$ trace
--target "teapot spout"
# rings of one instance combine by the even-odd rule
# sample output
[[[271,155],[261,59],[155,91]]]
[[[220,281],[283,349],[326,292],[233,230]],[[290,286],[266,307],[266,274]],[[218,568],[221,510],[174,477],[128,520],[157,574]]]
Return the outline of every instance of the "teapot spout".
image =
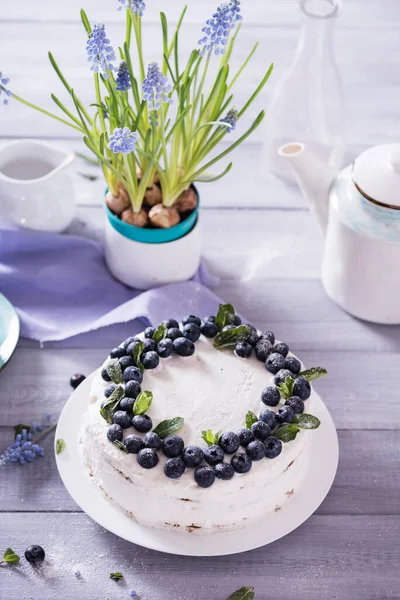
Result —
[[[311,210],[316,217],[324,233],[328,225],[329,203],[329,193],[331,185],[336,175],[335,170],[328,164],[324,162],[317,156],[304,144],[297,142],[292,142],[284,145],[279,148],[278,152],[280,156],[290,161],[296,177],[299,186],[303,194],[307,200]]]

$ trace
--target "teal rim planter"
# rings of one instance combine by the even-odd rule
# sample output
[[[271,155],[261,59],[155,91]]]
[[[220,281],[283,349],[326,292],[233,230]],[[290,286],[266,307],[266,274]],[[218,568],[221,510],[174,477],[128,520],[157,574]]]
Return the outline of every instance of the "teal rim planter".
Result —
[[[112,227],[120,234],[126,238],[140,243],[149,244],[163,244],[177,240],[187,235],[193,228],[198,218],[200,199],[199,193],[195,186],[192,186],[196,193],[198,201],[196,209],[184,220],[175,226],[165,229],[140,228],[124,222],[112,213],[104,201],[107,218]],[[107,194],[109,188],[106,188],[105,195]]]

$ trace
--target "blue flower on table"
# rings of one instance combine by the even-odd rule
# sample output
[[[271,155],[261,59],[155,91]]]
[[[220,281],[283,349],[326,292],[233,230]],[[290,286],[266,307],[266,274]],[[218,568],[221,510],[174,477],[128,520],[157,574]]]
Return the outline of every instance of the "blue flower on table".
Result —
[[[26,429],[23,429],[20,434],[17,435],[14,441],[0,456],[0,465],[5,465],[18,462],[21,464],[26,464],[27,462],[31,462],[38,456],[43,456],[44,452],[43,448],[32,442],[32,433],[28,433]]]
[[[116,79],[116,89],[119,91],[124,92],[128,90],[131,86],[131,82],[127,64],[125,61],[121,61]]]
[[[9,104],[8,103],[8,99],[11,95],[12,97],[12,92],[5,87],[7,86],[10,80],[9,78],[5,77],[1,71],[0,72],[0,101],[5,105]],[[2,97],[4,93],[4,98],[2,98]]]
[[[149,64],[147,74],[142,86],[143,94],[143,98],[148,102],[149,110],[159,110],[162,101],[168,104],[172,104],[172,99],[167,95],[172,91],[172,87],[169,83],[167,77],[161,72],[157,63],[155,62]]]
[[[221,4],[211,18],[206,21],[206,26],[201,30],[205,35],[198,42],[201,47],[201,56],[209,52],[213,52],[217,55],[225,54],[227,44],[231,32],[235,27],[237,22],[241,20],[240,9],[240,0],[232,0],[231,2]]]
[[[111,136],[108,144],[108,148],[112,150],[114,154],[122,153],[123,154],[128,154],[132,152],[136,149],[137,136],[137,132],[131,132],[127,126],[123,128],[116,128],[113,132]]]
[[[140,0],[118,0],[119,4],[118,10],[122,10],[124,8],[128,10],[130,10],[136,15],[143,18],[143,14],[146,6],[144,1]]]
[[[225,127],[227,131],[227,133],[230,133],[236,129],[236,125],[238,118],[238,112],[236,108],[231,108],[228,112],[226,116],[220,120],[221,123],[225,123],[227,124]]]
[[[113,63],[116,59],[115,53],[110,43],[110,40],[106,37],[105,26],[104,24],[95,24],[87,42],[86,49],[88,57],[88,61],[92,63],[91,70],[97,72],[101,71],[106,77],[108,71],[115,71]]]

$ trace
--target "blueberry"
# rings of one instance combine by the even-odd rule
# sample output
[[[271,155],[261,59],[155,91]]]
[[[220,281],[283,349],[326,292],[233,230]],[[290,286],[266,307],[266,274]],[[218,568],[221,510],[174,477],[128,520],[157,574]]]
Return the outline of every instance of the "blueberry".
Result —
[[[293,408],[290,406],[285,404],[283,407],[281,407],[276,415],[276,419],[278,423],[282,424],[283,423],[290,423],[293,419],[295,414]]]
[[[106,368],[103,368],[101,372],[101,376],[104,381],[109,382],[111,381],[111,377],[109,376],[107,371]]]
[[[235,327],[236,326],[232,324],[228,324],[230,325],[227,325],[222,328],[222,332],[228,331],[234,329]]]
[[[233,456],[231,460],[231,464],[236,472],[241,474],[246,473],[251,469],[252,463],[251,459],[244,453],[238,453]]]
[[[132,425],[132,421],[130,416],[126,412],[122,410],[119,410],[114,413],[113,418],[113,422],[118,425],[123,429],[127,429],[131,427]]]
[[[271,430],[275,427],[276,423],[276,416],[274,411],[270,409],[266,409],[261,412],[259,416],[259,420],[265,422],[271,429]]]
[[[75,389],[87,378],[82,374],[75,374],[71,376],[70,380],[70,384],[73,389]]]
[[[164,321],[163,322],[167,328],[167,329],[174,328],[178,328],[179,330],[179,323],[174,319],[168,319]]]
[[[205,449],[204,454],[204,459],[209,465],[214,466],[218,463],[222,462],[224,459],[224,452],[220,446],[214,444],[214,445],[209,446]]]
[[[131,342],[127,348],[127,351],[128,355],[132,355],[133,352],[135,348],[138,344],[142,344],[142,341],[138,339],[133,339],[135,340]]]
[[[159,342],[157,348],[158,355],[162,358],[166,358],[170,357],[173,353],[174,352],[174,348],[172,340],[168,338],[165,338]]]
[[[239,437],[240,445],[244,447],[247,447],[250,442],[254,441],[255,437],[251,430],[250,430],[246,428],[242,428],[244,429],[240,429],[237,433],[238,437]]]
[[[191,323],[196,324],[199,328],[201,325],[201,319],[198,317],[194,315],[187,315],[189,316],[185,316],[182,320],[182,324],[184,325],[191,324]]]
[[[158,353],[154,351],[150,351],[143,354],[142,353],[141,359],[142,363],[146,370],[147,369],[155,369],[159,364],[160,359]]]
[[[236,326],[238,326],[242,324],[242,321],[239,315],[235,314],[234,320],[233,324]]]
[[[285,363],[285,357],[278,353],[273,353],[268,356],[268,357],[265,362],[265,366],[268,371],[272,374],[276,375],[280,370],[284,369]]]
[[[288,377],[292,379],[293,379],[293,375],[292,372],[286,369],[282,369],[275,375],[274,380],[274,382],[277,386],[285,382],[285,379]]]
[[[275,343],[275,336],[273,332],[268,330],[261,333],[261,337],[269,340],[272,345],[276,344]]]
[[[266,449],[265,454],[266,458],[271,458],[271,459],[276,457],[281,453],[282,449],[282,442],[278,439],[270,435],[264,443]]]
[[[297,375],[301,370],[301,364],[299,360],[297,358],[293,357],[287,357],[285,361],[285,365],[284,368],[290,370],[293,374]]]
[[[240,357],[243,358],[248,358],[252,355],[253,348],[249,343],[245,342],[240,342],[236,344],[235,349],[235,354]]]
[[[305,379],[303,378],[297,378],[294,383],[293,390],[293,395],[296,396],[300,397],[303,401],[308,399],[310,397],[311,393],[311,386],[309,382]]]
[[[226,432],[221,435],[219,442],[219,444],[225,453],[231,454],[235,453],[239,449],[240,442],[239,438],[237,434],[233,432]]]
[[[180,456],[184,448],[184,443],[183,439],[179,436],[175,435],[169,435],[163,439],[162,444],[162,449],[165,455],[169,458],[174,458]]]
[[[200,337],[201,333],[199,325],[195,323],[187,323],[183,328],[183,336],[193,342],[197,342]]]
[[[255,353],[258,360],[262,362],[265,362],[267,358],[270,354],[272,349],[272,345],[268,339],[264,338],[260,338],[257,342],[255,346]]]
[[[265,387],[261,394],[261,399],[264,404],[268,406],[277,406],[280,400],[280,395],[279,390],[278,390],[274,387]]]
[[[140,432],[145,433],[151,430],[153,425],[152,422],[151,418],[147,415],[135,415],[132,420],[132,425],[136,430]]]
[[[107,432],[107,436],[108,440],[112,442],[119,441],[121,442],[123,438],[123,430],[121,426],[117,424],[114,424],[109,426]]]
[[[207,338],[214,338],[217,334],[218,333],[218,329],[215,323],[215,322],[208,321],[204,321],[200,329],[202,334]]]
[[[285,405],[286,405],[290,406],[293,410],[295,414],[300,414],[304,412],[304,401],[300,398],[297,396],[292,396],[286,400]]]
[[[146,339],[152,339],[155,332],[156,331],[155,328],[151,327],[147,327],[144,331],[144,335]]]
[[[138,339],[136,337],[130,336],[124,340],[123,344],[122,344],[125,349],[128,349],[129,345],[133,342],[134,342]]]
[[[157,346],[156,342],[152,339],[146,339],[143,344],[143,354],[152,351],[156,351],[157,347]]]
[[[184,357],[188,357],[193,355],[195,351],[195,347],[192,341],[184,337],[180,337],[173,341],[175,351],[178,355]]]
[[[29,547],[28,547],[25,552],[24,554],[26,559],[30,564],[35,565],[41,564],[44,561],[45,557],[45,552],[44,550],[41,546],[37,545],[33,545]]]
[[[247,342],[251,344],[254,347],[256,344],[259,338],[259,336],[256,328],[252,325],[248,323],[247,322],[247,327],[249,327],[251,331],[250,336],[247,340]]]
[[[278,353],[285,357],[286,357],[289,351],[289,347],[286,343],[282,343],[282,342],[277,344],[273,347],[273,351],[274,353]]]
[[[208,488],[214,483],[215,479],[215,473],[213,469],[207,465],[203,465],[196,468],[194,474],[194,479],[198,485],[204,488]]]
[[[105,388],[104,392],[104,396],[107,398],[109,398],[118,386],[114,383]]]
[[[263,441],[270,435],[271,431],[271,429],[268,424],[263,421],[258,421],[252,425],[252,431],[255,437],[260,440]]]
[[[264,444],[260,441],[259,440],[255,440],[248,445],[246,449],[246,452],[249,458],[253,461],[257,461],[261,460],[265,457],[265,453],[266,449]]]
[[[123,380],[125,383],[129,381],[135,381],[141,384],[143,379],[143,375],[141,371],[138,367],[127,367],[124,372],[123,375]]]
[[[143,438],[143,446],[147,448],[152,448],[156,450],[160,450],[161,448],[161,440],[158,435],[154,432],[148,432]]]
[[[133,407],[135,403],[135,399],[131,397],[123,397],[119,404],[119,409],[124,411],[132,415],[133,409]]]
[[[111,357],[109,358],[120,358],[127,355],[127,352],[125,348],[121,347],[117,347],[113,349],[112,349],[109,356]]]
[[[199,466],[202,462],[204,458],[204,453],[202,449],[196,446],[188,446],[183,450],[182,455],[182,459],[184,463],[187,467],[195,467]]]
[[[215,474],[216,478],[220,479],[221,480],[229,480],[233,478],[235,472],[233,467],[231,464],[224,462],[217,464],[214,469]]]
[[[143,448],[143,444],[142,440],[139,435],[133,434],[129,434],[131,435],[126,436],[124,440],[124,443],[129,453],[136,454]]]
[[[165,461],[164,467],[164,472],[166,476],[172,479],[177,479],[182,476],[185,471],[185,465],[181,458],[170,458]]]
[[[179,328],[169,328],[167,332],[167,337],[171,340],[173,341],[178,338],[182,337],[182,333]]]
[[[211,315],[207,317],[203,320],[203,323],[208,322],[215,323],[216,321],[216,317],[213,315]]]
[[[137,456],[137,460],[140,465],[141,466],[146,469],[150,469],[155,467],[159,461],[157,453],[154,449],[150,448],[143,448],[138,452]]]
[[[141,387],[137,380],[129,380],[125,385],[125,396],[135,399],[137,398],[141,391]]]
[[[127,367],[131,366],[135,366],[135,364],[133,360],[130,356],[124,356],[119,359],[119,363],[121,367],[122,371],[124,371]]]

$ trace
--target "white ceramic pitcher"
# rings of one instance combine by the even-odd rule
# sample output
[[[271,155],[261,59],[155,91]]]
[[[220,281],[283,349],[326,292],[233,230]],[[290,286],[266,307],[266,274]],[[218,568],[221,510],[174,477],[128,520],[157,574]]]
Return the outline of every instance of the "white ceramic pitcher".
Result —
[[[60,232],[67,228],[74,217],[76,209],[72,182],[69,176],[69,167],[74,159],[74,155],[42,142],[34,140],[16,140],[0,148],[0,216],[9,219],[19,226],[28,229],[52,232]]]

